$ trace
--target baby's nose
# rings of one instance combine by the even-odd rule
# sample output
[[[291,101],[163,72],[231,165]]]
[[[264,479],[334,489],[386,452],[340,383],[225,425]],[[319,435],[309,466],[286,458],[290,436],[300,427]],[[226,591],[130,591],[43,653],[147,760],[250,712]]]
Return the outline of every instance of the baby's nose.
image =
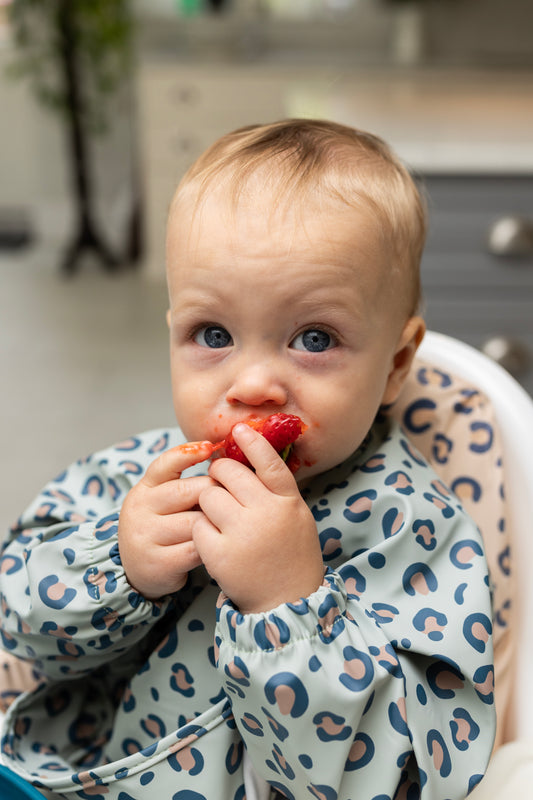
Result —
[[[265,405],[284,406],[288,400],[288,389],[275,367],[273,363],[254,363],[243,367],[237,371],[231,385],[226,393],[226,401],[232,406],[238,404],[255,407]]]

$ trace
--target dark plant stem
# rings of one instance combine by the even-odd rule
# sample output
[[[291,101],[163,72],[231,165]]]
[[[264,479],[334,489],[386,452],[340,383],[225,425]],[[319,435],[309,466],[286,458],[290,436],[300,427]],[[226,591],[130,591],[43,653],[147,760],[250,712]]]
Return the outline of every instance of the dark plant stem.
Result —
[[[60,36],[60,47],[65,87],[66,101],[69,125],[69,143],[73,172],[73,186],[77,207],[77,231],[67,249],[62,267],[65,274],[73,274],[76,270],[78,261],[84,250],[92,250],[96,252],[107,269],[114,270],[119,266],[119,261],[110,250],[96,229],[93,213],[93,198],[86,133],[84,123],[85,117],[81,83],[78,66],[77,33],[73,17],[72,4],[73,0],[59,0],[57,10],[58,29]]]

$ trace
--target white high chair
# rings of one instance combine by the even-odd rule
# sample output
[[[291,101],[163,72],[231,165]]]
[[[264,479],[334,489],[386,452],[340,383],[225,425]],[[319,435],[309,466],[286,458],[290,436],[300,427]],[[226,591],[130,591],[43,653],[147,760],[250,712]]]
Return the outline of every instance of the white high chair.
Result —
[[[448,370],[479,388],[490,400],[499,425],[503,448],[507,505],[514,544],[514,568],[516,575],[515,605],[513,613],[517,615],[518,644],[514,698],[514,740],[533,740],[533,689],[531,682],[533,659],[533,627],[530,622],[533,617],[533,521],[532,505],[533,495],[533,400],[514,378],[501,367],[476,349],[460,341],[436,332],[427,332],[419,351],[419,356],[439,369]]]
[[[491,402],[500,431],[503,449],[507,507],[514,543],[514,567],[518,589],[515,595],[519,600],[512,609],[518,618],[518,647],[514,699],[514,739],[520,742],[533,741],[533,693],[529,677],[533,663],[533,636],[527,636],[528,617],[533,616],[533,580],[529,573],[533,560],[533,530],[531,501],[533,497],[533,400],[517,382],[501,367],[471,346],[443,334],[427,332],[418,354],[423,361],[442,371],[452,373],[482,391]],[[36,800],[45,796],[5,768],[0,766],[0,800]],[[246,788],[248,800],[266,800],[270,794],[268,785],[256,775],[251,762],[245,763]]]

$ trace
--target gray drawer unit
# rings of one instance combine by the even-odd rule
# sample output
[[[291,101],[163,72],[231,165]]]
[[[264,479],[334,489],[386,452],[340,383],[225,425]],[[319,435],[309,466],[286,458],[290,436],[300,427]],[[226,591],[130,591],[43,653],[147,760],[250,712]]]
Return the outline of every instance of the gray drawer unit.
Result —
[[[422,265],[425,316],[429,327],[466,341],[484,351],[504,366],[533,394],[533,175],[447,175],[425,175],[421,181],[426,191],[430,223],[428,239]]]

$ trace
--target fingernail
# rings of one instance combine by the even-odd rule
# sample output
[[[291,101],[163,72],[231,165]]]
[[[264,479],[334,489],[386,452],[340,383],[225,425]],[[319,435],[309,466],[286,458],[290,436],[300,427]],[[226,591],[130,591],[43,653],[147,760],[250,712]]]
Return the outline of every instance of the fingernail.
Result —
[[[241,440],[250,441],[253,439],[253,432],[249,425],[242,423],[237,423],[233,429],[233,434],[237,434],[237,435]]]

